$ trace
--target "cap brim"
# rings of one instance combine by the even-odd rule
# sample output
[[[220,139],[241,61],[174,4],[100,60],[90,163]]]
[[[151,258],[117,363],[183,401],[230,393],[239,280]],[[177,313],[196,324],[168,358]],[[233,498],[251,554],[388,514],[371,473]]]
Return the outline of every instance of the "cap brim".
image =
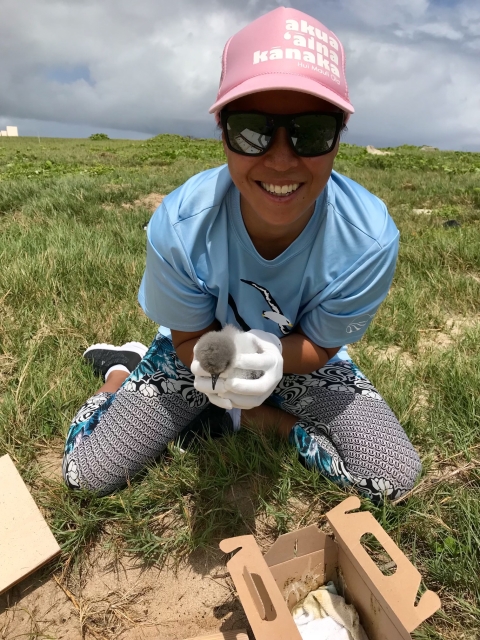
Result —
[[[300,77],[289,74],[272,74],[258,76],[250,79],[240,84],[225,94],[210,107],[209,113],[215,113],[219,111],[227,104],[238,98],[263,91],[276,90],[290,90],[305,93],[316,96],[328,102],[337,106],[348,114],[353,114],[355,110],[348,100],[341,98],[338,94],[317,82],[304,77]]]

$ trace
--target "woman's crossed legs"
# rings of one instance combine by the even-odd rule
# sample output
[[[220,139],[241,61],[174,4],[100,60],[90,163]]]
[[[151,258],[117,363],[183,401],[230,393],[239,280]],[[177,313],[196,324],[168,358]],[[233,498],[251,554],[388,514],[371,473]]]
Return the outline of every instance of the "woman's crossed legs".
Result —
[[[339,485],[353,485],[377,503],[385,496],[394,499],[411,489],[421,469],[419,457],[393,413],[372,385],[351,361],[341,361],[324,367],[309,375],[286,374],[270,398],[268,403],[298,418],[289,436],[305,463],[316,468]],[[178,358],[170,339],[158,334],[142,361],[115,393],[103,392],[90,397],[76,415],[67,435],[63,467],[65,481],[70,488],[85,488],[106,494],[125,485],[127,481],[157,457],[207,406],[208,398],[195,390],[191,373]]]

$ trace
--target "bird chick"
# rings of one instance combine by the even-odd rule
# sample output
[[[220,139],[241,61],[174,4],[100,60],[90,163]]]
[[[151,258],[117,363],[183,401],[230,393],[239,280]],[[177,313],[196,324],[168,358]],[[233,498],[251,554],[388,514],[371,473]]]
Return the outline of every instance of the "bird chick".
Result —
[[[201,336],[194,348],[194,355],[203,369],[212,376],[212,390],[214,390],[219,376],[233,365],[237,354],[258,353],[260,350],[253,336],[238,329],[232,325],[227,325],[220,331],[212,331]],[[232,373],[233,377],[237,377],[249,379],[257,379],[263,375],[262,371],[240,369],[236,367]]]

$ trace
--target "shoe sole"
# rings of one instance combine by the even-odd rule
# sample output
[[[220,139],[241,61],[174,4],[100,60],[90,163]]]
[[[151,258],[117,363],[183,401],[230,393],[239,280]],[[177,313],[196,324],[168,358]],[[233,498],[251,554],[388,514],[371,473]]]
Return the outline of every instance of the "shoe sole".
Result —
[[[83,354],[84,359],[91,364],[96,374],[104,377],[109,368],[115,365],[124,365],[130,372],[135,369],[147,351],[147,347],[141,343],[137,342],[130,342],[120,346],[103,343],[91,345]]]

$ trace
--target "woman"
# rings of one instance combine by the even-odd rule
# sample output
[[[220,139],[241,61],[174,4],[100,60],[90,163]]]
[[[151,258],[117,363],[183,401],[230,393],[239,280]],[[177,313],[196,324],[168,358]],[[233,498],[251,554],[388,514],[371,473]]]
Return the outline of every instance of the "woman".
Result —
[[[344,344],[360,339],[387,293],[393,277],[398,247],[398,232],[383,203],[359,185],[332,170],[341,131],[354,110],[350,102],[344,72],[344,51],[336,36],[315,19],[296,10],[281,7],[261,17],[232,37],[224,49],[219,95],[210,110],[221,125],[227,165],[198,174],[165,198],[147,228],[147,263],[138,298],[146,314],[163,327],[148,350],[135,342],[119,347],[95,345],[84,354],[105,377],[105,384],[80,410],[68,433],[63,472],[68,485],[107,493],[119,487],[161,453],[167,445],[210,404],[241,409],[241,423],[276,424],[306,462],[340,485],[352,485],[378,503],[385,497],[396,498],[411,489],[421,469],[419,457],[389,407],[349,357]],[[263,353],[239,357],[213,389],[211,379],[194,358],[194,347],[200,336],[230,323],[254,333]],[[264,372],[256,381],[236,378],[231,371],[242,367]]]

